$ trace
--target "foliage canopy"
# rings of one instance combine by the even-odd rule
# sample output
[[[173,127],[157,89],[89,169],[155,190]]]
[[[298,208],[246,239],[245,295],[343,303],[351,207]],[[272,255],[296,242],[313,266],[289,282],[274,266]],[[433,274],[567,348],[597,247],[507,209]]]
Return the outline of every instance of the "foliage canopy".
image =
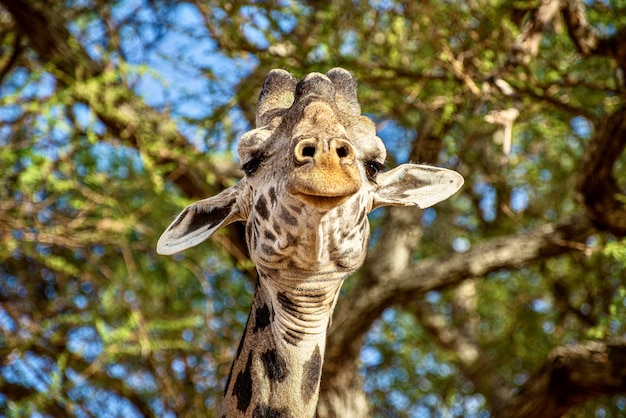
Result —
[[[256,97],[270,68],[286,68],[296,76],[340,66],[352,71],[359,82],[359,98],[364,111],[373,118],[390,151],[389,166],[409,160],[453,167],[466,177],[466,186],[453,200],[422,213],[412,209],[381,210],[371,215],[372,241],[367,263],[344,286],[327,348],[319,416],[533,416],[532,405],[548,416],[624,416],[626,408],[626,341],[626,209],[626,107],[624,101],[626,61],[626,3],[619,1],[335,1],[232,2],[191,0],[82,1],[0,0],[0,368],[0,410],[11,416],[212,416],[248,313],[255,275],[239,227],[223,230],[208,243],[170,259],[155,255],[155,240],[182,206],[233,184],[241,174],[232,153],[238,137],[253,126]]]

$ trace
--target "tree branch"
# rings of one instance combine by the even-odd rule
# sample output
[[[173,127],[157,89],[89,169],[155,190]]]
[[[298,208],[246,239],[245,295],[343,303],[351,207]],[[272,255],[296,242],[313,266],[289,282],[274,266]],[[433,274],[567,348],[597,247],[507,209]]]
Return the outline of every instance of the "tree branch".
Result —
[[[0,69],[0,85],[2,85],[7,75],[13,68],[17,62],[24,49],[22,43],[22,37],[18,35],[14,39],[11,52],[9,57],[6,61],[5,65]]]
[[[588,215],[598,227],[617,235],[626,235],[626,192],[621,190],[613,173],[615,164],[626,146],[626,106],[622,105],[614,113],[607,116],[598,124],[598,128],[589,145],[580,169],[580,175],[577,188],[582,194]]]
[[[626,69],[626,27],[618,29],[612,36],[606,37],[601,37],[596,29],[589,24],[585,11],[585,6],[582,0],[566,0],[563,12],[564,18],[571,38],[581,54],[587,56],[592,54],[612,57],[622,69]]]
[[[519,392],[515,394],[504,408],[495,412],[494,416],[510,418],[531,418],[535,417],[554,418],[560,417],[573,406],[581,403],[594,396],[621,393],[626,392],[626,340],[607,342],[589,342],[571,346],[559,347],[553,350],[540,370],[527,381]]]
[[[589,55],[598,47],[598,32],[596,29],[589,25],[582,0],[567,0],[563,12],[564,18],[571,37],[580,53],[584,55]]]
[[[526,64],[537,55],[539,49],[539,45],[542,38],[544,29],[555,17],[560,11],[562,6],[560,0],[543,0],[540,6],[532,12],[531,16],[523,27],[520,34],[517,38],[513,47],[509,61],[513,64],[523,63]]]
[[[509,64],[528,63],[538,52],[539,46],[545,27],[557,17],[561,12],[571,39],[581,55],[588,56],[593,54],[612,57],[622,69],[626,69],[626,28],[620,28],[610,37],[601,37],[597,29],[589,24],[586,13],[584,4],[582,0],[543,0],[540,6],[534,10],[521,31],[510,54]]]

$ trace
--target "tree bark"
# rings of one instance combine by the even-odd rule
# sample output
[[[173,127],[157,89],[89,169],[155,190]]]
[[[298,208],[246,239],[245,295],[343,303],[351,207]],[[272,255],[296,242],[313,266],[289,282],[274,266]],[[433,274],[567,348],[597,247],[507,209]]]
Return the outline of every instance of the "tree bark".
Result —
[[[317,408],[317,418],[323,418],[341,417],[350,418],[366,418],[371,416],[370,403],[363,388],[363,379],[359,371],[360,361],[358,357],[353,357],[347,362],[339,365],[335,364],[338,368],[333,371],[333,378],[328,380],[323,376],[321,384],[322,386]],[[326,361],[323,369],[327,371]]]

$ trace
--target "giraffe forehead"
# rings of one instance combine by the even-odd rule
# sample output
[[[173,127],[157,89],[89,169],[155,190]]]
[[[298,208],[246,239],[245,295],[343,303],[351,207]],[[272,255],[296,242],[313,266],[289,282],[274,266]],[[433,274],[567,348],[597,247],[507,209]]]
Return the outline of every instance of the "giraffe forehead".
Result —
[[[327,103],[323,101],[316,101],[307,105],[302,111],[300,115],[296,115],[296,122],[292,132],[292,137],[297,138],[305,136],[325,135],[334,136],[346,136],[346,132],[333,108]]]

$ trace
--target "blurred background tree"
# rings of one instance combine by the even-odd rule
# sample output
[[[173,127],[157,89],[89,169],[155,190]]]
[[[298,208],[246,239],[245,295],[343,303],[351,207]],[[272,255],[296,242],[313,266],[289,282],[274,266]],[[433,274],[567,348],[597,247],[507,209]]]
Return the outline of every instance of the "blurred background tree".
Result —
[[[626,417],[626,161],[626,114],[624,82],[626,66],[626,3],[620,0],[466,1],[302,1],[252,2],[149,0],[100,1],[0,0],[0,414],[6,416],[138,417],[213,416],[248,313],[255,276],[239,227],[228,228],[200,247],[171,258],[155,256],[155,241],[183,205],[232,185],[241,174],[233,150],[239,136],[252,127],[256,98],[269,69],[286,68],[297,77],[341,65],[356,74],[363,111],[373,118],[390,151],[389,166],[409,160],[455,168],[466,177],[466,185],[452,200],[426,211],[398,208],[375,211],[371,217],[373,240],[366,265],[345,283],[329,337],[318,416],[459,417]]]

